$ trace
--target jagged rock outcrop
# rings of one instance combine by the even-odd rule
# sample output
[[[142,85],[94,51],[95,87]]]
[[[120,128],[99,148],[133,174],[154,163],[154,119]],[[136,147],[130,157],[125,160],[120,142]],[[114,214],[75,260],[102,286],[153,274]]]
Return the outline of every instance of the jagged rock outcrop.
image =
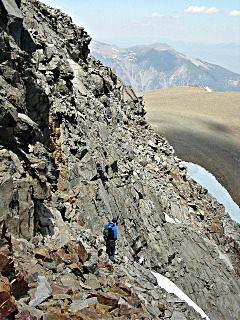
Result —
[[[31,53],[36,50],[36,46],[30,34],[24,25],[22,13],[20,9],[21,0],[2,0],[0,4],[1,27],[8,32],[9,36],[13,37],[17,45],[23,50],[29,53]]]
[[[61,319],[104,319],[137,319],[141,313],[142,319],[201,319],[200,315],[183,301],[178,300],[159,287],[150,270],[157,271],[171,279],[202,308],[211,320],[237,319],[239,314],[240,290],[239,271],[239,225],[231,221],[221,205],[202,187],[187,176],[186,168],[174,154],[174,150],[162,136],[157,135],[145,121],[144,102],[108,68],[92,57],[88,57],[90,38],[84,30],[74,25],[70,17],[35,0],[21,1],[22,26],[29,42],[23,46],[10,32],[9,23],[16,18],[8,9],[4,1],[0,0],[1,17],[4,9],[5,22],[1,22],[0,49],[0,94],[1,104],[0,127],[0,218],[5,221],[12,238],[2,231],[0,262],[2,278],[0,287],[5,293],[8,308],[4,312],[2,317],[10,315],[19,319]],[[118,265],[108,264],[101,232],[104,223],[113,216],[119,216]],[[130,262],[132,251],[147,257],[147,263],[144,267]]]

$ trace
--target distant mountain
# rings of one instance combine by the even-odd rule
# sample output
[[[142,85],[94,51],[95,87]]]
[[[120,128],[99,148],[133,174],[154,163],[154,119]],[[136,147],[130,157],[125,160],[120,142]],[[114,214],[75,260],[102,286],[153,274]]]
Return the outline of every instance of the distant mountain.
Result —
[[[218,91],[240,91],[240,75],[230,71],[222,67],[197,59],[190,57],[178,52],[166,43],[158,43],[150,45],[144,45],[136,46],[124,49],[118,47],[114,45],[110,45],[93,40],[90,46],[91,54],[101,61],[105,64],[115,69],[118,76],[127,84],[132,86],[137,92],[152,90],[160,88],[179,86],[191,85],[208,86]]]
[[[169,44],[173,47],[178,51],[190,56],[215,64],[219,65],[235,73],[240,73],[240,44],[228,43],[209,44],[186,42],[173,42],[163,41]]]

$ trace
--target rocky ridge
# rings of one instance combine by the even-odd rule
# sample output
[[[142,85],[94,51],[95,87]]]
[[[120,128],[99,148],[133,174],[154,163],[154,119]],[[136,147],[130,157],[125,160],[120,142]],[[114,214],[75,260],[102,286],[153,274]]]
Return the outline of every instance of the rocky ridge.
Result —
[[[35,0],[24,1],[0,0],[0,97],[1,101],[0,128],[0,217],[1,221],[0,260],[1,282],[0,314],[3,319],[192,319],[201,319],[200,315],[185,303],[159,287],[151,271],[159,272],[172,280],[202,308],[211,320],[238,319],[240,302],[239,259],[239,225],[230,220],[223,207],[202,187],[187,176],[186,168],[175,155],[173,150],[164,137],[157,135],[145,121],[144,102],[107,67],[89,55],[88,45],[91,39],[83,29],[74,25],[68,16]],[[110,264],[105,253],[101,229],[105,222],[113,216],[119,216],[118,264]],[[147,264],[143,267],[130,261],[133,251],[147,258]]]

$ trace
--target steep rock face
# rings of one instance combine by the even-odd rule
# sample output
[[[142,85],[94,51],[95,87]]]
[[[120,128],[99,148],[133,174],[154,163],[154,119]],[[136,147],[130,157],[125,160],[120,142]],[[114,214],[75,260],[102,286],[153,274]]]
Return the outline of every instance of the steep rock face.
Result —
[[[33,52],[36,48],[35,44],[29,33],[25,27],[23,21],[22,11],[21,13],[20,6],[21,0],[16,1],[14,0],[2,0],[0,4],[1,27],[9,33],[9,35],[13,37],[16,43],[20,48],[29,53]]]
[[[96,278],[90,280],[88,275],[98,271],[101,277],[106,270],[100,270],[104,259],[101,231],[105,222],[115,216],[119,217],[118,257],[122,264],[112,267],[111,279],[123,279],[132,286],[141,301],[147,306],[146,319],[156,317],[175,320],[180,312],[182,319],[198,319],[194,311],[184,303],[182,308],[169,300],[170,296],[158,288],[150,270],[158,271],[171,279],[189,295],[206,313],[210,319],[237,319],[239,314],[239,226],[230,220],[223,207],[200,186],[187,176],[186,168],[174,154],[174,150],[163,137],[156,134],[144,120],[144,102],[108,68],[92,57],[88,57],[88,46],[90,38],[83,29],[73,25],[70,17],[35,0],[21,2],[21,13],[23,17],[23,27],[34,50],[27,49],[11,35],[8,27],[12,14],[1,27],[0,95],[1,101],[0,132],[1,156],[0,177],[0,218],[5,220],[9,231],[15,237],[30,240],[24,254],[33,255],[32,262],[21,266],[30,277],[32,265],[37,265],[42,277],[45,271],[49,279],[53,279],[55,268],[59,275],[59,285],[64,286],[63,275],[70,273],[67,283],[74,283],[78,295],[80,290],[73,276],[82,281],[87,298],[92,285],[96,287],[98,302],[115,305],[116,301],[109,302],[109,296],[101,293],[108,292],[109,285],[101,278],[102,283],[97,285]],[[60,261],[61,254],[69,254],[67,242],[80,239],[89,252],[84,267],[78,264],[79,260],[64,258]],[[50,288],[44,297],[32,297],[29,307],[34,308],[37,317],[43,316],[50,317],[41,303],[52,296]],[[147,258],[147,268],[133,265],[129,263],[133,251]],[[41,241],[47,246],[36,249],[36,239],[41,240],[41,235],[45,236]],[[160,312],[161,300],[169,308]],[[106,307],[110,319],[119,316],[124,310],[113,316]],[[0,1],[1,7],[8,11],[5,1]],[[67,303],[69,318],[73,317]],[[46,282],[40,277],[39,286]],[[63,263],[62,271],[56,266]],[[56,249],[51,242],[56,241]]]

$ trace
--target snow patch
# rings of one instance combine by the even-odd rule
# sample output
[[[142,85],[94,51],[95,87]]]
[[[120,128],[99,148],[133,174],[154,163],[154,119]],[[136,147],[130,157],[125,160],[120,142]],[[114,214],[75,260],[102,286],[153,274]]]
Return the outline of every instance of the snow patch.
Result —
[[[229,80],[229,81],[232,85],[237,86],[238,85],[240,81],[238,80]]]
[[[190,61],[195,65],[199,67],[199,66],[204,68],[205,69],[210,69],[208,65],[197,59],[184,55],[180,53],[177,53],[178,56],[185,59]]]
[[[199,67],[203,67],[205,69],[209,69],[207,70],[211,69],[204,63],[199,60],[195,59],[191,57],[186,56],[186,59],[190,60],[193,64]]]
[[[218,255],[219,253],[219,257],[222,261],[223,259],[227,265],[228,265],[231,270],[234,270],[233,266],[229,258],[226,254],[224,254],[218,249],[217,248]]]
[[[134,58],[129,57],[129,58],[126,59],[131,62],[137,60]]]
[[[113,47],[112,46],[112,50],[117,51],[115,52],[119,52],[119,50]]]
[[[187,57],[181,54],[179,52],[178,55],[179,56],[183,58],[185,58]]]
[[[213,92],[212,89],[207,86],[205,86],[204,89],[208,92]]]
[[[158,273],[152,272],[152,273],[156,278],[159,286],[164,289],[169,293],[173,293],[179,298],[184,301],[190,306],[194,308],[196,312],[197,312],[205,319],[210,320],[209,318],[202,309],[185,294],[180,288],[175,285],[172,281]]]
[[[168,215],[165,213],[163,214],[165,214],[165,218],[166,222],[172,223],[175,224],[179,224],[182,222],[177,219],[172,218]]]
[[[183,162],[188,168],[188,175],[192,178],[197,182],[207,189],[212,196],[216,198],[218,202],[224,205],[226,210],[229,214],[232,219],[233,220],[239,223],[240,223],[240,210],[239,206],[235,203],[228,192],[216,179],[212,174],[200,166],[189,162]]]

